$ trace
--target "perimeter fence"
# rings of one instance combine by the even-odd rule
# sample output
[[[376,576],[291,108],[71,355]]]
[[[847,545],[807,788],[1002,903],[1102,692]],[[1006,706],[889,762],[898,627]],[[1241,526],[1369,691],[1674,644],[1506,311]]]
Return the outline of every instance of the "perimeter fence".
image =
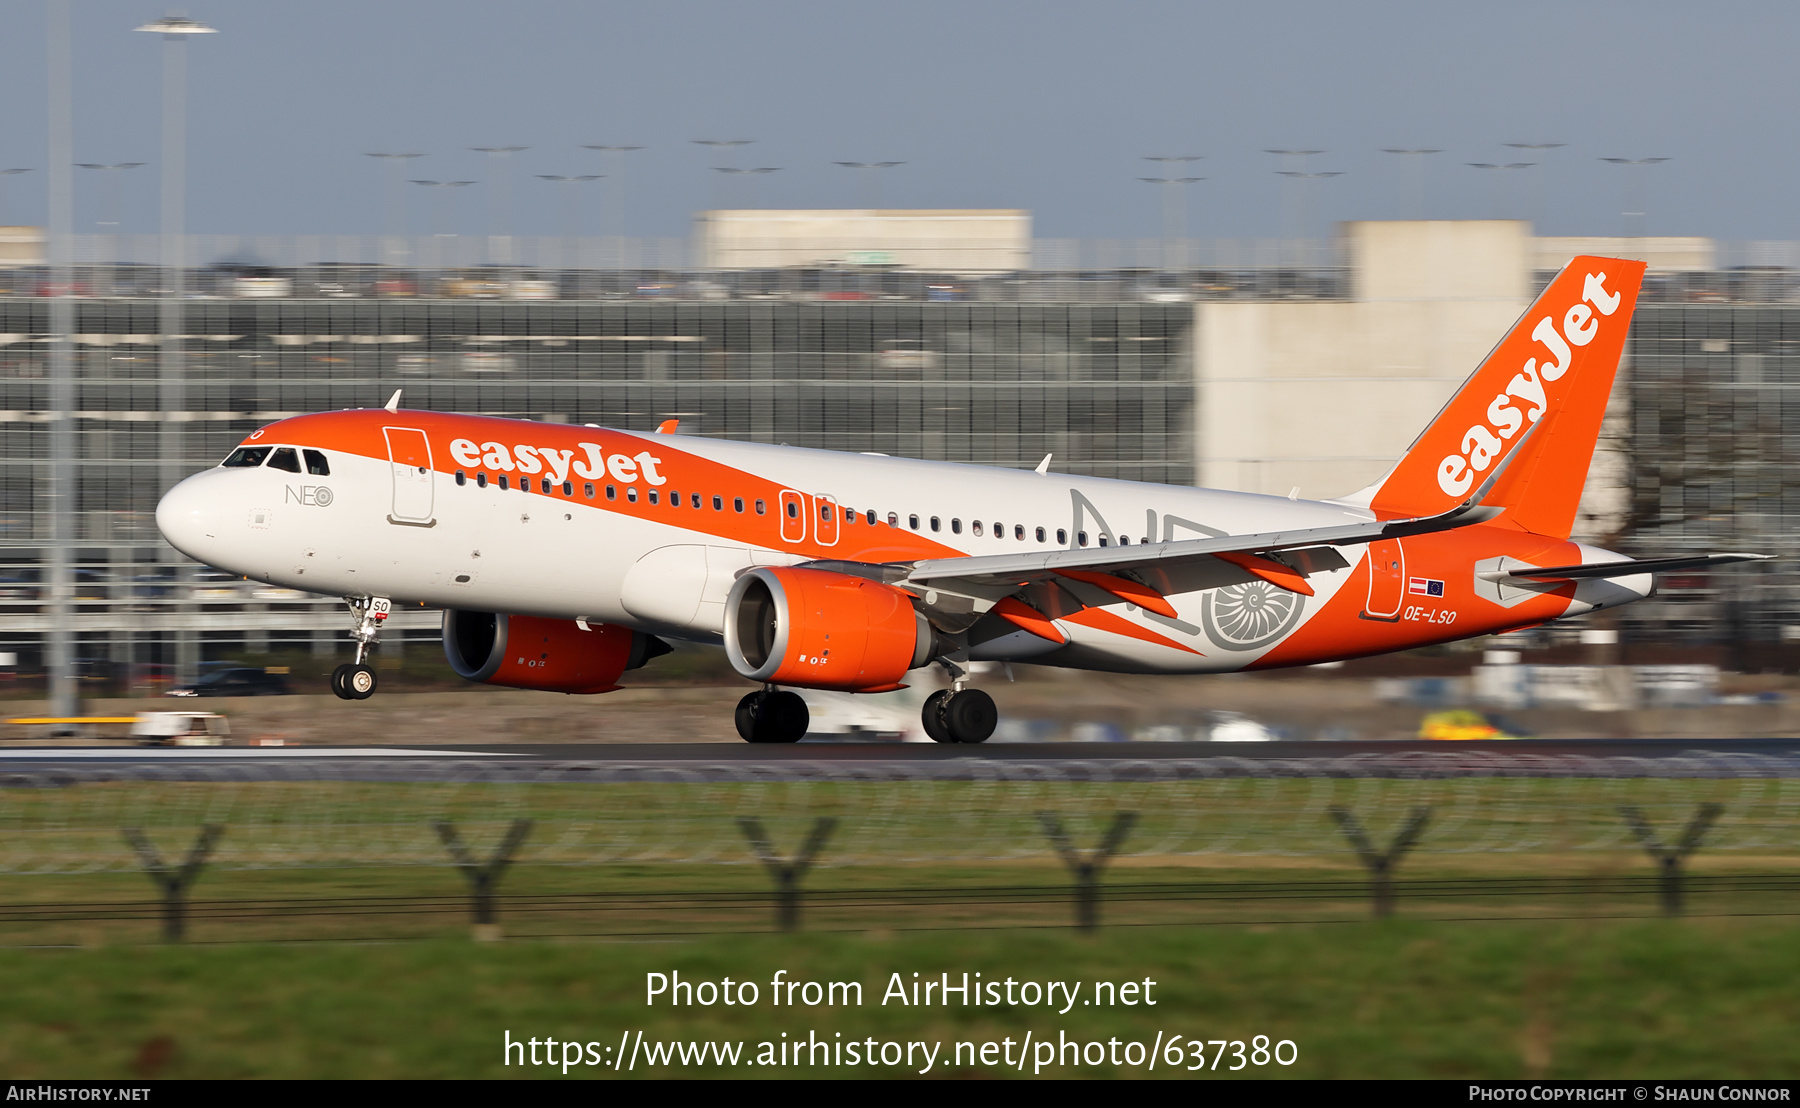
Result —
[[[1418,903],[1452,915],[1713,913],[1800,914],[1800,758],[1726,754],[1646,758],[1435,753],[1295,759],[878,762],[804,761],[711,764],[309,759],[155,765],[47,765],[0,774],[0,941],[50,941],[59,926],[160,916],[170,937],[205,919],[209,938],[342,934],[380,916],[380,934],[414,934],[466,913],[479,925],[533,933],[652,933],[799,926],[804,900],[809,926],[900,927],[910,906],[920,927],[1050,923],[1098,926],[1104,900],[1109,923],[1348,917]]]

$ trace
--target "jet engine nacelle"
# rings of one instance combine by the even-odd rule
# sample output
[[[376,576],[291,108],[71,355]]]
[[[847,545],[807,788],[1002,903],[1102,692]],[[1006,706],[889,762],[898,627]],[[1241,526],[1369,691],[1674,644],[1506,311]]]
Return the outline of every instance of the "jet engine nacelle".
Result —
[[[798,687],[861,692],[892,691],[906,671],[929,663],[935,642],[932,629],[907,592],[887,584],[837,572],[799,568],[758,567],[743,574],[732,586],[725,605],[724,644],[735,671],[751,680]]]
[[[455,672],[466,679],[500,686],[577,694],[601,693],[614,690],[623,671],[642,667],[649,659],[670,652],[670,646],[653,636],[615,625],[591,624],[586,631],[573,621],[491,612],[444,610],[442,637],[446,655]]]

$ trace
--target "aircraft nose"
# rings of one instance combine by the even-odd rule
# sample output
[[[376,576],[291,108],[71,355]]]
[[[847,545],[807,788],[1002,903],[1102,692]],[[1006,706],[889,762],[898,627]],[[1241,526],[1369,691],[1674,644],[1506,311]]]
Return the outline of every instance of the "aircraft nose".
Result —
[[[165,494],[159,502],[156,511],[156,525],[167,542],[187,556],[203,563],[212,564],[207,552],[218,544],[220,519],[218,489],[207,487],[214,484],[215,474],[210,471],[184,479]]]

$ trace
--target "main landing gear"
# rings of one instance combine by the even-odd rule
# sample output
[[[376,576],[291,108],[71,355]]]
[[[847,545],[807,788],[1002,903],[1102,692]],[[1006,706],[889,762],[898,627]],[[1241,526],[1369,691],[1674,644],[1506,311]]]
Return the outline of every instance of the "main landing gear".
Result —
[[[382,597],[349,597],[346,601],[355,624],[350,634],[356,645],[355,662],[337,666],[331,676],[331,691],[341,699],[363,700],[373,695],[377,687],[376,673],[366,662],[370,650],[377,644],[381,625],[390,615],[391,601]]]
[[[746,695],[738,703],[735,713],[736,728],[743,739],[752,743],[791,743],[799,741],[806,732],[810,722],[809,712],[804,699],[797,694],[770,686]]]
[[[923,728],[929,737],[939,743],[980,744],[993,734],[998,722],[998,712],[992,698],[982,690],[966,688],[967,673],[947,660],[939,659],[952,675],[953,687],[932,693],[926,700],[921,713]]]

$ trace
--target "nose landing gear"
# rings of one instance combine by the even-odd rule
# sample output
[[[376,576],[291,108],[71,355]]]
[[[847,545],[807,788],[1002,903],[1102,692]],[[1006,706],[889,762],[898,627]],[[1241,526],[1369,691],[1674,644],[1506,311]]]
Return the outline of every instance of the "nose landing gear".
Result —
[[[939,660],[952,674],[952,688],[937,691],[926,699],[921,715],[923,728],[928,736],[938,743],[980,744],[993,734],[998,722],[998,711],[990,695],[980,690],[966,687],[967,673],[944,658]]]
[[[810,714],[803,698],[797,694],[770,687],[748,694],[739,701],[735,713],[735,725],[741,737],[750,743],[793,743],[803,737],[810,723]]]
[[[342,699],[364,700],[373,695],[377,687],[376,673],[366,663],[369,652],[377,644],[381,625],[390,616],[391,600],[383,597],[350,597],[345,599],[355,623],[350,635],[356,644],[355,662],[336,667],[331,676],[332,692]]]

